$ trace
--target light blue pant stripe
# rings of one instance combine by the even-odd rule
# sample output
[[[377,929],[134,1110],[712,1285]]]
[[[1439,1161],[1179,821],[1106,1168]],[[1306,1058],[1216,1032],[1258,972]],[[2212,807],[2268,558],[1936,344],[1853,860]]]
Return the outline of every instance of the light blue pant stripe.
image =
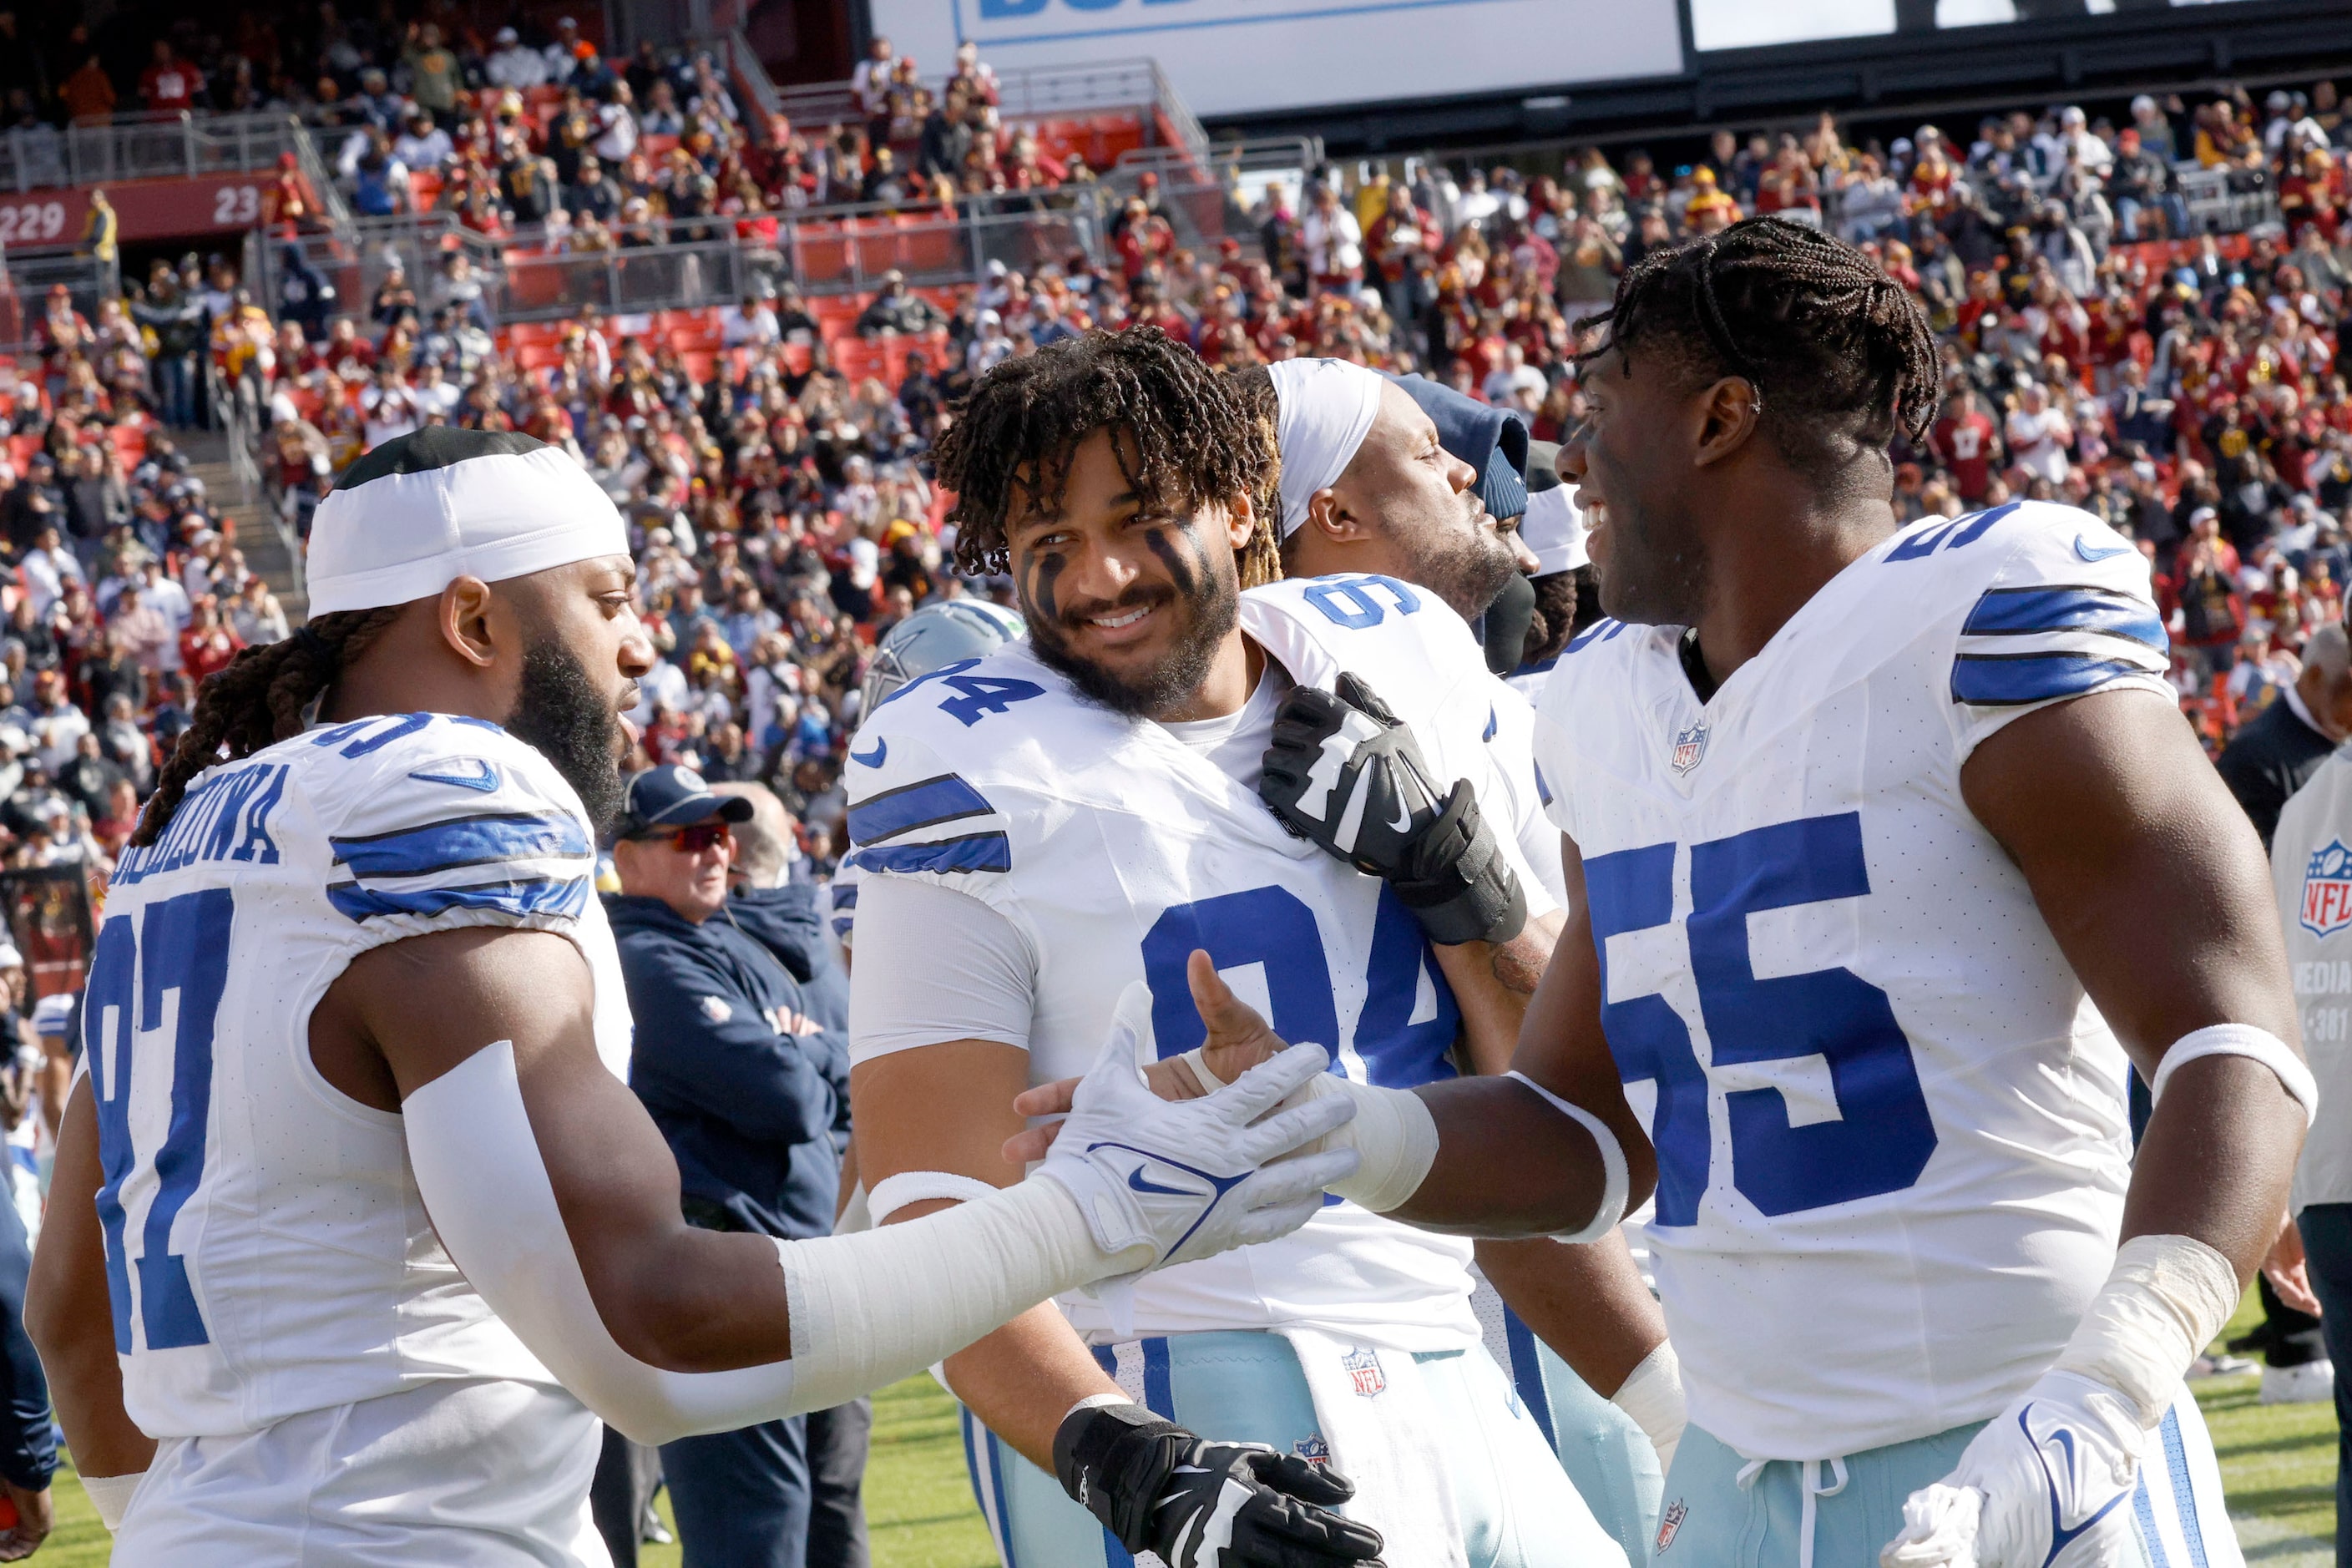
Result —
[[[2186,1452],[2177,1412],[2168,1408],[2160,1424],[2161,1438],[2192,1568],[2209,1568]]]
[[[1505,1310],[1505,1331],[1509,1352],[1509,1364],[1516,1391],[1533,1419],[1556,1451],[1559,1447],[1559,1438],[1537,1349],[1537,1340],[1528,1326],[1507,1306]]]
[[[2151,1557],[2151,1568],[2170,1568],[2168,1557],[2164,1548],[2155,1519],[2152,1499],[2143,1476],[2135,1483],[2134,1508],[2140,1533]]]

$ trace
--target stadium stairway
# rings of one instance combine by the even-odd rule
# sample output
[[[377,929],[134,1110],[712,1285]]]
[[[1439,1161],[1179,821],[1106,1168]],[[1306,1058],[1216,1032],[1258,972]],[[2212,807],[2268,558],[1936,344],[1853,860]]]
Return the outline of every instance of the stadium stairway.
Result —
[[[218,430],[173,431],[174,441],[188,457],[210,502],[220,514],[236,521],[236,541],[249,567],[264,578],[278,596],[290,626],[300,626],[307,614],[307,597],[297,586],[293,562],[278,525],[262,499],[247,499],[228,462],[226,435]]]

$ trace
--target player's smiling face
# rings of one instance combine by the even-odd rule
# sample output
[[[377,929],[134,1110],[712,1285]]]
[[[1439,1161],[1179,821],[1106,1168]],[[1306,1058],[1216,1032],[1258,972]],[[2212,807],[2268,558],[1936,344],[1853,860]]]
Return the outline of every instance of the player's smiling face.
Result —
[[[1140,467],[1130,437],[1123,466],[1110,427],[1091,431],[1074,449],[1058,508],[1016,484],[1006,531],[1010,563],[1034,649],[1094,701],[1139,717],[1177,717],[1201,686],[1224,639],[1236,636],[1237,580],[1233,554],[1248,538],[1252,519],[1245,495],[1226,503],[1154,502],[1129,475]]]
[[[1558,462],[1563,476],[1580,484],[1578,500],[1590,525],[1587,543],[1605,614],[1636,624],[1691,625],[1698,618],[1706,578],[1706,554],[1684,500],[1685,487],[1698,472],[1684,442],[1696,400],[1677,388],[1658,353],[1630,360],[1612,349],[1586,364],[1580,377],[1588,405],[1587,418],[1562,447]]]

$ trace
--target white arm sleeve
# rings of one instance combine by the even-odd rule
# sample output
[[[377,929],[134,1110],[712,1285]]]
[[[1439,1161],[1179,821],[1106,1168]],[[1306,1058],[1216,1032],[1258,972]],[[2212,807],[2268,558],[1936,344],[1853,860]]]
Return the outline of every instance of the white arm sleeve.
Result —
[[[652,1445],[826,1407],[931,1365],[1039,1301],[1135,1265],[1097,1248],[1076,1202],[1053,1181],[1031,1181],[935,1215],[855,1236],[776,1243],[791,1314],[793,1359],[721,1372],[686,1373],[664,1371],[631,1356],[614,1341],[595,1307],[565,1227],[521,1098],[510,1043],[497,1042],[408,1097],[403,1107],[408,1149],[421,1196],[440,1238],[467,1279],[549,1372],[600,1416],[635,1440]]]
[[[1029,1043],[1036,966],[1025,938],[1011,920],[971,895],[905,877],[867,873],[860,878],[856,918],[856,962],[851,972],[851,1058],[853,1064],[898,1051],[961,1039],[994,1040],[1026,1049]]]

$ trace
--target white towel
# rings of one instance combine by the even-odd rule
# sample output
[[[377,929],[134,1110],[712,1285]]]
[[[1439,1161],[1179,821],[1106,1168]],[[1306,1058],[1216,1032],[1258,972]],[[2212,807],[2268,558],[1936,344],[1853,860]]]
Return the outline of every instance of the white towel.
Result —
[[[1372,1347],[1314,1328],[1288,1327],[1278,1330],[1299,1359],[1333,1467],[1355,1484],[1356,1495],[1344,1512],[1379,1530],[1384,1538],[1383,1562],[1412,1568],[1469,1568],[1448,1468],[1452,1458],[1437,1440],[1441,1427],[1418,1362],[1407,1352]]]

